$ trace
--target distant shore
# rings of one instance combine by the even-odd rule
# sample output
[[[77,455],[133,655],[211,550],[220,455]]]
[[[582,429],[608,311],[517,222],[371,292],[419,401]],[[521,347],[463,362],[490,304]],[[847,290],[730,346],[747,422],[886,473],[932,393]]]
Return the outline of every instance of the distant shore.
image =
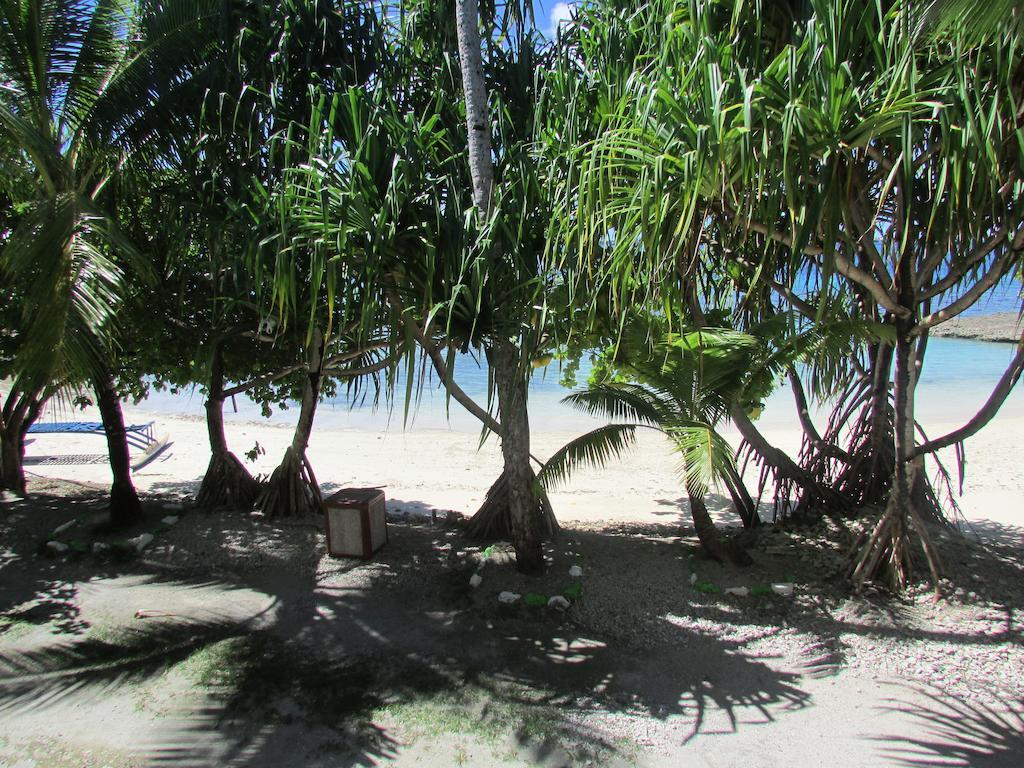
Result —
[[[1018,312],[999,312],[990,314],[957,317],[934,328],[930,334],[940,337],[970,339],[982,341],[1015,343],[1020,341],[1022,326]]]

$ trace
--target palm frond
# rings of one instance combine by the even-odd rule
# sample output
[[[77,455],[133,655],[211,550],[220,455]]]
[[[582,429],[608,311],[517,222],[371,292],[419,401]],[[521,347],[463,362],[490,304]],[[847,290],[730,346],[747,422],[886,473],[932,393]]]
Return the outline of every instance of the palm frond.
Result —
[[[937,38],[947,36],[962,35],[974,45],[997,37],[1009,28],[1021,25],[1024,5],[1020,0],[927,0],[916,9],[916,32],[919,36]]]
[[[715,430],[708,424],[697,422],[674,424],[665,430],[682,460],[677,469],[687,489],[702,496],[728,472],[735,469],[734,453],[730,444]]]
[[[585,390],[574,392],[563,398],[562,402],[584,413],[594,416],[604,416],[611,419],[626,419],[657,426],[672,418],[672,406],[651,389],[638,384],[621,382],[610,382],[591,386]]]
[[[538,472],[537,480],[547,491],[568,482],[573,472],[582,467],[603,467],[612,459],[617,458],[634,445],[636,429],[644,425],[630,424],[610,424],[591,431],[574,439],[555,452]]]

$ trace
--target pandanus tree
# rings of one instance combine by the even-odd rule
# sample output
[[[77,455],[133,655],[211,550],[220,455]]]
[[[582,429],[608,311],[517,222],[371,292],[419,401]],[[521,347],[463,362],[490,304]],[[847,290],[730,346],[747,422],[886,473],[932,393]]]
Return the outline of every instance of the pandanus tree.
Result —
[[[161,95],[188,67],[194,49],[181,43],[203,16],[198,5],[195,14],[111,0],[98,2],[9,0],[0,5],[0,127],[5,149],[15,153],[13,160],[26,166],[31,192],[23,192],[22,216],[4,244],[2,268],[9,279],[26,286],[21,301],[22,323],[16,360],[21,382],[33,381],[29,402],[36,402],[47,387],[89,383],[95,391],[107,437],[112,473],[111,514],[114,524],[130,523],[141,513],[131,478],[123,418],[111,361],[116,327],[116,308],[127,279],[143,279],[148,271],[145,261],[120,231],[107,193],[111,183],[151,139]],[[5,424],[4,429],[25,429],[25,424]]]
[[[936,497],[923,473],[923,457],[970,436],[993,416],[1018,377],[1024,356],[1018,353],[984,409],[963,428],[941,438],[918,442],[913,400],[930,330],[969,308],[1021,264],[1020,138],[1013,79],[1022,39],[1009,27],[993,49],[970,49],[956,39],[922,43],[915,33],[910,3],[879,4],[857,0],[796,4],[789,18],[767,7],[709,0],[695,3],[657,2],[659,53],[637,71],[627,94],[603,115],[608,131],[590,147],[576,205],[590,231],[614,229],[617,246],[599,268],[619,277],[628,269],[645,285],[704,243],[706,262],[693,268],[715,270],[733,262],[741,285],[769,288],[778,308],[814,321],[826,307],[845,305],[855,314],[887,326],[891,336],[847,363],[851,383],[862,382],[860,403],[840,402],[842,432],[858,442],[829,447],[832,471],[819,479],[857,493],[860,502],[885,504],[864,542],[852,574],[857,582],[884,576],[894,588],[905,584],[911,564],[912,536],[916,531],[934,575],[940,566],[927,534],[927,519],[937,512]]]
[[[323,138],[325,151],[297,172],[288,208],[293,219],[302,213],[305,240],[329,263],[346,264],[359,271],[361,283],[379,287],[379,294],[365,293],[371,317],[388,317],[409,364],[407,404],[412,392],[415,360],[423,354],[450,395],[501,439],[506,469],[489,493],[476,524],[512,538],[519,568],[534,572],[544,567],[540,539],[557,527],[545,495],[537,489],[530,459],[526,400],[531,360],[542,346],[550,320],[545,304],[546,278],[542,265],[547,206],[531,144],[536,117],[536,79],[544,60],[534,33],[512,21],[522,8],[508,6],[504,38],[476,42],[489,52],[482,65],[495,90],[482,115],[473,112],[468,132],[498,136],[490,168],[491,186],[483,208],[475,204],[465,114],[447,95],[454,88],[462,90],[461,74],[452,67],[455,44],[450,4],[426,2],[408,6],[393,32],[389,63],[379,81],[324,102],[320,129],[308,131]],[[470,399],[453,380],[456,352],[473,350],[487,358],[498,414]]]
[[[178,246],[179,259],[170,270],[196,286],[186,302],[199,310],[185,314],[203,343],[203,362],[194,373],[207,392],[206,412],[212,457],[197,500],[203,506],[259,507],[272,514],[301,512],[319,503],[311,468],[304,457],[316,405],[323,383],[320,356],[310,350],[316,335],[305,325],[331,297],[321,295],[317,276],[302,271],[310,264],[293,244],[282,244],[279,229],[286,216],[280,192],[289,163],[300,160],[307,145],[305,133],[319,94],[330,93],[374,76],[381,38],[373,11],[365,4],[324,0],[284,0],[273,3],[243,2],[226,6],[206,32],[217,44],[203,67],[184,87],[192,100],[181,99],[186,133],[193,140],[174,144],[165,160],[189,193],[179,197],[182,219],[188,222]],[[224,401],[244,393],[267,402],[291,395],[302,401],[295,443],[262,495],[258,484],[227,445],[223,414]],[[328,356],[328,369],[341,365],[361,371],[358,361],[374,350],[339,349],[351,330],[341,324],[322,352]],[[283,493],[281,482],[295,492]]]
[[[119,364],[122,381],[136,398],[156,389],[203,388],[206,396],[205,408],[211,458],[196,499],[199,507],[251,509],[260,485],[229,447],[223,405],[239,395],[250,395],[263,404],[285,400],[288,393],[267,389],[300,370],[294,337],[262,334],[254,279],[245,267],[246,250],[254,247],[252,222],[236,211],[230,185],[209,168],[201,154],[203,142],[197,139],[198,152],[166,156],[165,167],[133,182],[133,206],[121,208],[121,227],[148,257],[154,278],[149,284],[132,284],[120,310]]]

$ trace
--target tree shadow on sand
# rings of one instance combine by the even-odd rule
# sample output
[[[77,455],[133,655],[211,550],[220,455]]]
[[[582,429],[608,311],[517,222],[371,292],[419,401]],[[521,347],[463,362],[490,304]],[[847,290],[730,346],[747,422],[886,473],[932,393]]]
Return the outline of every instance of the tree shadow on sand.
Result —
[[[22,582],[26,598],[71,582],[77,592],[60,598],[75,607],[87,602],[81,621],[95,621],[83,588],[117,590],[102,604],[119,618],[105,631],[68,634],[26,650],[0,650],[0,717],[44,708],[58,714],[110,697],[162,702],[161,691],[179,686],[183,694],[165,702],[159,716],[139,721],[147,728],[132,745],[148,764],[174,766],[370,765],[401,753],[421,733],[465,734],[531,762],[546,760],[614,762],[622,747],[601,728],[602,717],[675,722],[680,742],[701,732],[735,730],[811,704],[800,684],[802,670],[786,671],[745,652],[740,642],[721,641],[689,629],[667,626],[675,641],[654,650],[630,647],[553,610],[518,608],[508,612],[468,586],[473,546],[462,539],[458,526],[431,522],[393,524],[390,544],[372,561],[321,559],[324,543],[317,525],[257,521],[233,511],[215,514],[191,513],[155,542],[146,560],[123,564],[95,585],[91,563],[42,562],[23,552],[24,565],[41,573]],[[218,616],[216,606],[240,605],[242,593],[262,595],[261,610]],[[215,592],[222,596],[205,612],[194,609]],[[132,620],[132,611],[142,605],[155,615]],[[398,506],[414,508],[418,503],[396,500]],[[68,569],[62,580],[51,569]]]
[[[1012,701],[994,697],[999,704],[992,706],[954,696],[933,687],[915,687],[913,691],[922,701],[893,699],[887,710],[909,717],[914,726],[911,730],[917,735],[891,735],[877,738],[883,745],[883,755],[894,764],[911,767],[938,766],[983,768],[1014,768],[1020,765],[1024,749],[1024,701]]]
[[[187,512],[179,524],[159,536],[143,560],[104,570],[91,562],[40,561],[25,536],[18,551],[22,595],[7,594],[0,609],[49,592],[87,627],[25,650],[0,650],[0,717],[49,707],[55,715],[109,697],[156,701],[164,709],[138,722],[146,728],[131,746],[148,764],[166,766],[366,766],[404,754],[420,735],[467,736],[530,761],[615,763],[644,746],[645,727],[656,720],[663,736],[680,745],[706,733],[733,733],[813,705],[805,684],[809,679],[836,673],[843,662],[842,633],[906,635],[899,604],[864,601],[867,611],[886,611],[885,625],[868,615],[863,625],[781,599],[743,600],[701,593],[687,584],[690,566],[708,575],[711,564],[687,558],[686,532],[675,526],[622,527],[598,532],[568,530],[548,547],[549,576],[523,582],[510,565],[485,565],[483,586],[473,589],[468,581],[481,564],[481,546],[463,539],[460,526],[445,519],[392,523],[390,543],[370,561],[325,558],[320,520],[269,522],[235,511],[212,513]],[[568,613],[520,604],[505,608],[496,599],[499,589],[561,593],[569,564],[583,562],[585,591]],[[973,728],[955,743],[1019,744],[1013,721],[976,708]],[[757,642],[794,631],[801,634],[783,657],[769,657]],[[960,727],[963,710],[920,710],[933,727]],[[113,615],[112,632],[95,632],[97,603],[88,590],[108,590],[102,607]],[[965,633],[924,631],[921,636],[962,643],[990,642]],[[415,500],[391,499],[388,506],[418,511],[430,507]],[[152,618],[133,619],[135,607],[154,609]],[[903,744],[927,751],[930,739]]]

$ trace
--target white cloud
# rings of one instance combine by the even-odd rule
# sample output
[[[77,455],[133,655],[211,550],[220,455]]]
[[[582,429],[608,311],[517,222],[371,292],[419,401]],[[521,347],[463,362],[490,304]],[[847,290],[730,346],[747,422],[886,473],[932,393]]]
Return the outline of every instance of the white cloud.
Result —
[[[572,7],[568,2],[557,2],[551,9],[549,15],[549,24],[548,29],[544,31],[547,36],[553,39],[557,32],[559,25],[571,19]]]

